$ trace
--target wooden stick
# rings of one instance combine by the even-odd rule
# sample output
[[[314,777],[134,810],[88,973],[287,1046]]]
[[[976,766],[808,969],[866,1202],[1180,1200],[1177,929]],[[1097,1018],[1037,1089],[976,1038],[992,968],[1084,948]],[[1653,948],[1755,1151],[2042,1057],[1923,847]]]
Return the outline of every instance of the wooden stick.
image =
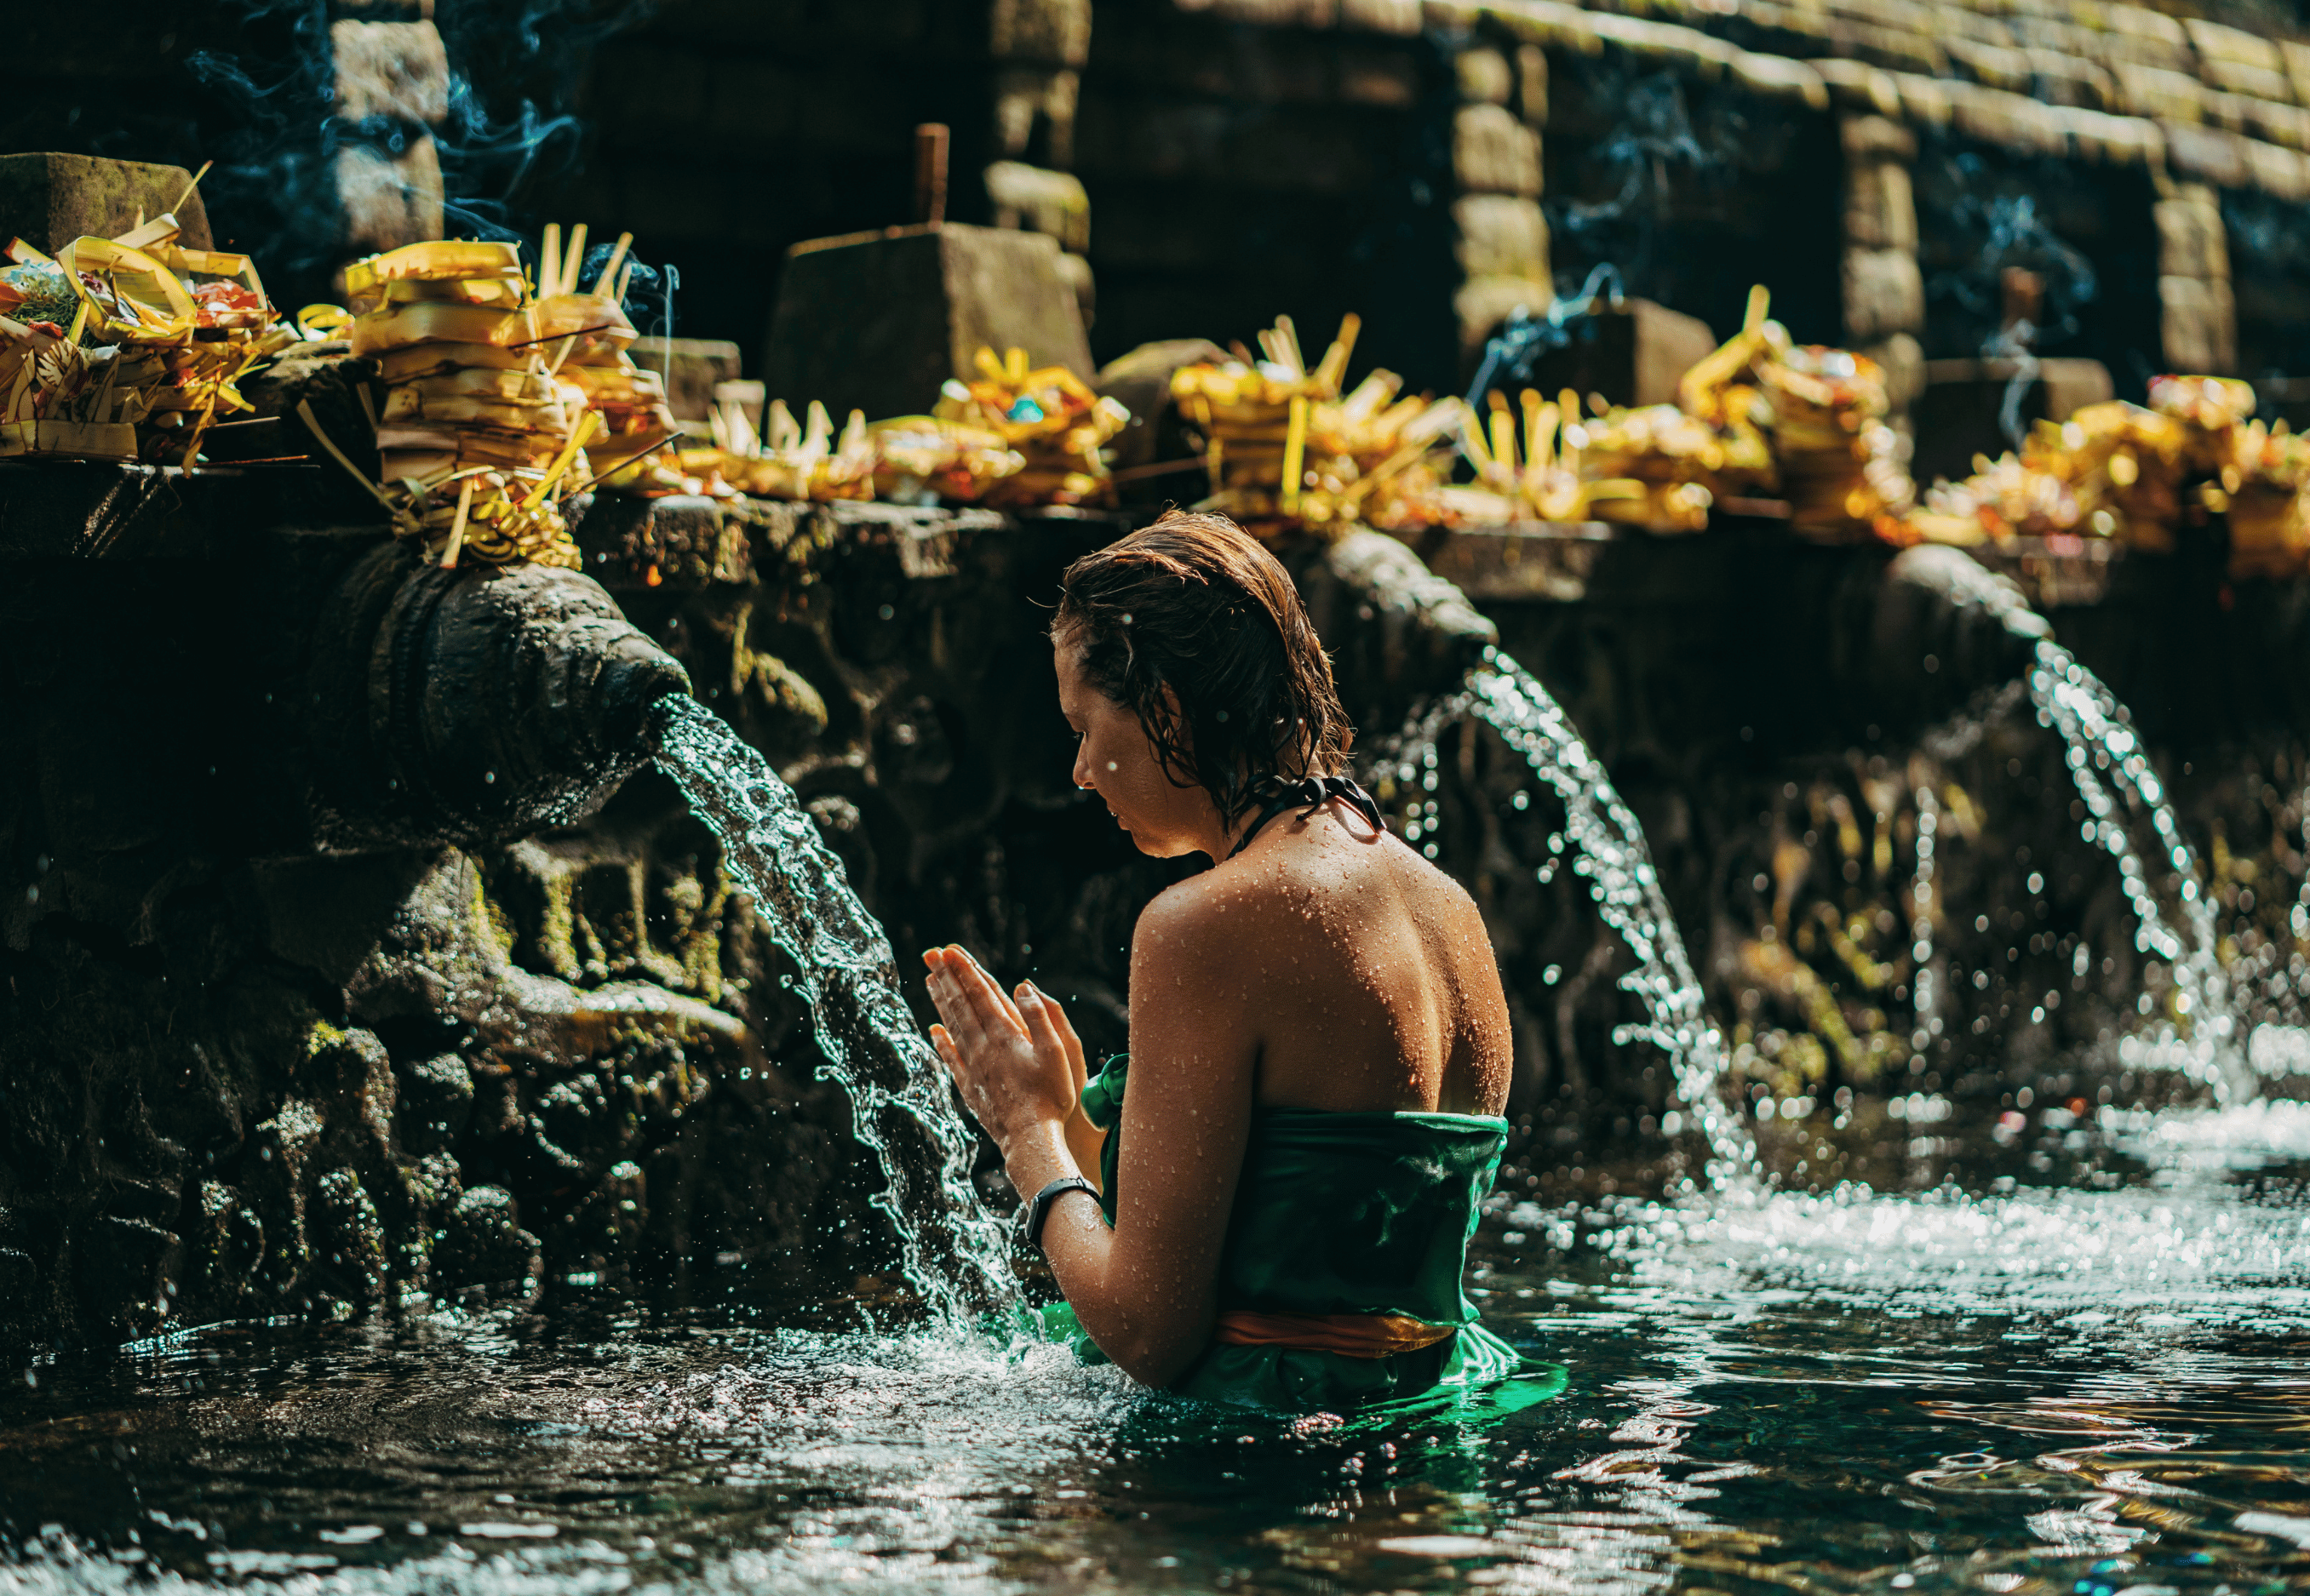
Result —
[[[605,295],[614,280],[630,246],[633,235],[628,231],[621,234],[592,291],[596,296]]]
[[[574,291],[582,265],[587,230],[587,225],[581,221],[572,228],[567,250],[562,265],[557,275],[557,292],[566,293]]]
[[[333,458],[382,505],[391,512],[397,508],[384,491],[365,476],[320,426],[311,409],[309,401],[300,400],[297,412],[315,438]]]
[[[943,222],[947,198],[950,134],[947,125],[937,123],[924,123],[915,128],[916,170],[915,177],[915,219],[916,222],[936,226]]]
[[[1296,395],[1290,400],[1290,419],[1283,455],[1281,508],[1285,516],[1296,516],[1298,508],[1310,402],[1305,395]]]
[[[445,551],[439,564],[443,570],[455,568],[463,541],[468,516],[473,496],[476,478],[468,475],[462,483],[460,495]]]
[[[171,214],[180,211],[192,196],[202,180],[213,165],[213,160],[207,161],[195,172],[177,201],[169,210]],[[142,219],[140,211],[140,227]]]
[[[633,263],[628,262],[621,271],[616,287],[616,300],[621,307],[628,294],[634,271]]]
[[[1353,311],[1343,316],[1339,332],[1319,365],[1316,376],[1333,391],[1338,391],[1344,379],[1345,372],[1360,329],[1360,317]]]
[[[549,297],[556,291],[561,248],[561,230],[558,221],[549,221],[544,228],[541,243],[536,293],[539,298]]]
[[[523,513],[533,509],[542,501],[553,485],[567,470],[580,449],[596,429],[600,418],[598,412],[588,410],[582,417],[569,443],[557,457],[539,483],[526,495],[518,507]]]
[[[1296,377],[1304,378],[1307,372],[1293,320],[1289,315],[1278,315],[1275,328],[1289,357],[1287,363]]]

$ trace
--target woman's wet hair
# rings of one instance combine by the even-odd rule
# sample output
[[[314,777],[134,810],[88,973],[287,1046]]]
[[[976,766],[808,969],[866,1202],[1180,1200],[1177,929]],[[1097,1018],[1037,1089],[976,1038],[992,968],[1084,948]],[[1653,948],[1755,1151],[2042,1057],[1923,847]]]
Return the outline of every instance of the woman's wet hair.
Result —
[[[1229,825],[1255,805],[1271,784],[1342,773],[1351,735],[1328,661],[1290,576],[1272,554],[1232,520],[1216,514],[1173,510],[1145,529],[1077,560],[1068,568],[1052,633],[1055,641],[1080,648],[1084,676],[1098,690],[1137,714],[1166,776],[1177,786],[1202,785]],[[1168,687],[1177,700],[1176,716],[1164,695]]]

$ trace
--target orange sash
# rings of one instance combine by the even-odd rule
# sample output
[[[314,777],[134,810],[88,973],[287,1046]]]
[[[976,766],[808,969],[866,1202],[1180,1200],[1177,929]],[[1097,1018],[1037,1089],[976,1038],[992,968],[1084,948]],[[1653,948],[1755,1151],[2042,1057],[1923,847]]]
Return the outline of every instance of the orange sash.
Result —
[[[1377,1359],[1435,1345],[1456,1334],[1457,1326],[1431,1324],[1405,1316],[1387,1314],[1312,1314],[1226,1310],[1220,1314],[1213,1333],[1214,1342],[1245,1346],[1266,1346],[1324,1351],[1358,1358]]]

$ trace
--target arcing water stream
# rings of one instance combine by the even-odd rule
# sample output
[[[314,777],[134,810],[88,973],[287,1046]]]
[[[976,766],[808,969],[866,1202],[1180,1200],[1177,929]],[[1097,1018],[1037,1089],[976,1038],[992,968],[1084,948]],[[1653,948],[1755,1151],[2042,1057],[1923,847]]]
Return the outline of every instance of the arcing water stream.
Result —
[[[2051,639],[2040,640],[2028,684],[2041,723],[2055,730],[2066,743],[2069,769],[2087,810],[2083,835],[2109,853],[2118,866],[2123,889],[2137,916],[2139,947],[2168,961],[2176,986],[2175,1005],[2181,1025],[2167,1019],[2148,1037],[2132,1040],[2144,1066],[2178,1070],[2210,1088],[2219,1102],[2253,1094],[2226,976],[2218,958],[2218,936],[2213,905],[2197,860],[2123,707],[2102,681]],[[2145,813],[2166,863],[2178,880],[2178,896],[2190,934],[2185,938],[2169,923],[2126,823],[2127,816],[2102,778],[2105,772],[2123,796]]]
[[[97,1360],[45,1359],[0,1378],[0,1594],[587,1596],[590,1592],[922,1587],[957,1592],[1506,1592],[1633,1596],[1728,1589],[2227,1596],[2310,1588],[2310,1481],[2300,1462],[2310,1326],[2310,1111],[2282,1102],[2197,1113],[2040,1107],[2042,1143],[2082,1149],[2072,1173],[1994,1193],[1753,1192],[1741,1123],[1715,1094],[1723,1057],[1632,815],[1540,685],[1499,655],[1414,724],[1413,770],[1435,770],[1434,734],[1454,713],[1484,720],[1566,801],[1577,872],[1640,962],[1628,986],[1644,999],[1729,1193],[1547,1206],[1499,1193],[1475,1243],[1466,1287],[1491,1328],[1574,1372],[1565,1395],[1481,1427],[1425,1418],[1372,1427],[1199,1407],[1142,1389],[1055,1346],[998,1346],[958,1328],[1014,1297],[1000,1237],[967,1182],[971,1140],[899,992],[890,946],[789,790],[718,718],[684,700],[660,710],[661,760],[716,831],[809,1001],[829,1075],[850,1089],[858,1133],[881,1160],[909,1277],[944,1320],[916,1334],[839,1331],[771,1271],[745,1278],[746,1300],[664,1312],[621,1298],[412,1314],[386,1323],[306,1327],[273,1320],[193,1329]],[[2122,767],[2122,718],[2062,670],[2045,690]],[[1930,850],[1915,873],[1919,941],[1946,887]]]
[[[1415,765],[1432,768],[1437,737],[1446,726],[1471,716],[1491,727],[1565,802],[1575,872],[1583,875],[1602,916],[1634,955],[1637,965],[1620,984],[1644,1004],[1648,1023],[1619,1032],[1616,1041],[1649,1040],[1671,1059],[1680,1098],[1707,1141],[1709,1184],[1720,1190],[1748,1183],[1759,1166],[1753,1141],[1721,1097],[1720,1082],[1730,1063],[1724,1039],[1703,1011],[1703,992],[1662,889],[1639,824],[1559,706],[1541,683],[1507,655],[1489,646],[1462,690],[1426,705],[1387,748],[1409,775]]]
[[[849,1094],[855,1135],[876,1156],[888,1185],[873,1200],[898,1233],[905,1276],[937,1315],[953,1328],[1019,1300],[1003,1226],[982,1206],[969,1183],[977,1141],[954,1107],[948,1077],[900,992],[892,950],[881,927],[848,886],[845,872],[786,784],[725,722],[691,699],[670,697],[657,709],[658,760],[725,846],[725,868],[752,898],[762,922],[794,967],[793,983],[808,1005],[824,1060],[821,1071]],[[918,1175],[929,1183],[919,1200],[914,1194]]]

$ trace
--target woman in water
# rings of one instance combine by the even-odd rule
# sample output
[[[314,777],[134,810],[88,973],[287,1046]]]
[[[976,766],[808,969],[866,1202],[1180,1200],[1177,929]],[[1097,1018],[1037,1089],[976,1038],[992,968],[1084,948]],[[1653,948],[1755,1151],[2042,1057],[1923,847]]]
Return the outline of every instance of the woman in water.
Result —
[[[1350,736],[1325,656],[1288,574],[1262,546],[1224,516],[1176,512],[1070,568],[1052,631],[1061,707],[1078,739],[1073,779],[1099,796],[1141,851],[1161,858],[1202,853],[1217,863],[1162,893],[1139,916],[1131,950],[1129,1053],[1088,1078],[1082,1045],[1056,1002],[1027,983],[1008,995],[959,947],[928,951],[929,989],[943,1022],[932,1034],[969,1108],[995,1141],[1073,1318],[1099,1350],[1142,1383],[1193,1396],[1295,1410],[1350,1407],[1490,1383],[1517,1371],[1517,1355],[1479,1326],[1461,1288],[1467,1243],[1505,1142],[1511,1033],[1493,951],[1476,906],[1459,886],[1382,828],[1375,804],[1344,773]]]

